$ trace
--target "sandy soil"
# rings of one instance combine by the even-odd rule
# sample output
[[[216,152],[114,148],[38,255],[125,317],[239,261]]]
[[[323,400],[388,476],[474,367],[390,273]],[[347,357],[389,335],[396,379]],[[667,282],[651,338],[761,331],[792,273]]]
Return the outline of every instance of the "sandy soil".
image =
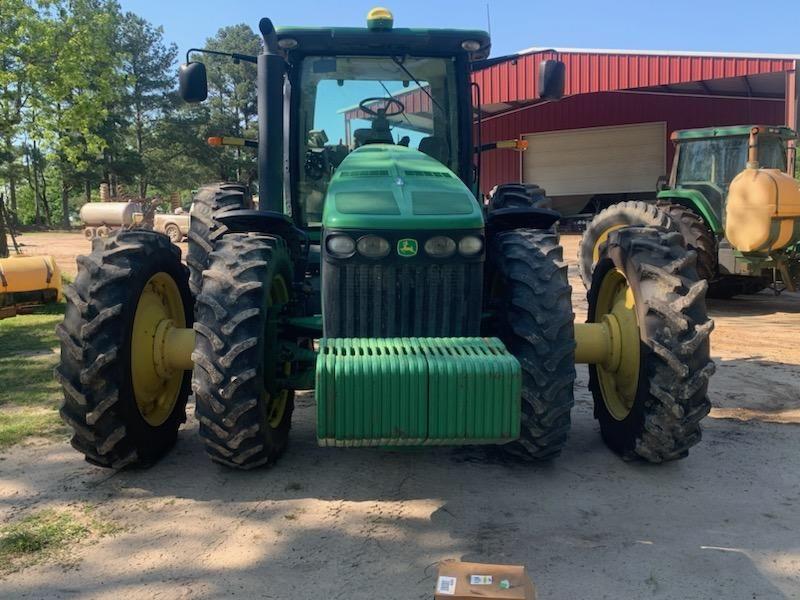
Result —
[[[800,598],[800,351],[795,340],[800,329],[800,295],[760,296],[708,303],[717,325],[712,340],[718,370],[709,390],[714,408],[706,422],[704,438],[685,461],[659,466],[623,462],[604,448],[592,415],[586,368],[579,367],[572,437],[563,455],[553,465],[531,466],[499,463],[480,452],[447,449],[410,451],[320,449],[315,445],[313,396],[299,396],[289,452],[274,469],[241,474],[213,465],[204,457],[191,416],[173,453],[149,471],[113,473],[89,466],[65,443],[36,443],[16,448],[0,457],[0,521],[31,509],[85,502],[98,503],[126,532],[75,548],[76,568],[44,563],[0,580],[0,598],[146,598],[399,599],[432,597],[437,561],[447,558],[527,565],[543,600],[567,598],[729,598],[733,599]],[[59,254],[69,238],[28,235],[38,246]],[[573,265],[571,270],[577,317],[585,315],[584,294]],[[564,238],[567,259],[574,263],[576,237]]]

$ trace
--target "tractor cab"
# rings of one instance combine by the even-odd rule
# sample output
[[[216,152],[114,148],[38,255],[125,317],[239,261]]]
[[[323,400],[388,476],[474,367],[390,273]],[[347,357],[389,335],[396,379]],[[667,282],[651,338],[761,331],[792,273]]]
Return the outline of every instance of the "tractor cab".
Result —
[[[754,125],[738,126],[682,130],[673,133],[672,139],[676,147],[669,189],[661,191],[659,198],[673,197],[676,193],[685,195],[701,205],[708,214],[707,221],[721,231],[725,211],[724,204],[731,182],[745,167],[748,161],[750,133]],[[787,171],[788,142],[796,138],[794,132],[787,127],[769,126],[757,126],[761,132],[757,139],[760,167]]]
[[[433,169],[454,175],[467,188],[474,184],[470,63],[487,58],[491,46],[486,32],[472,31],[394,28],[392,15],[386,9],[375,9],[368,15],[366,28],[316,28],[282,27],[273,30],[266,19],[259,24],[267,47],[277,48],[287,64],[286,105],[289,126],[288,147],[284,151],[289,163],[288,190],[294,222],[313,231],[323,224],[326,207],[335,221],[336,213],[371,215],[397,210],[390,201],[369,201],[373,209],[359,214],[353,206],[360,205],[355,194],[391,190],[391,183],[404,175],[389,168],[373,168],[395,152],[431,165]],[[345,171],[341,201],[329,191],[339,171]]]

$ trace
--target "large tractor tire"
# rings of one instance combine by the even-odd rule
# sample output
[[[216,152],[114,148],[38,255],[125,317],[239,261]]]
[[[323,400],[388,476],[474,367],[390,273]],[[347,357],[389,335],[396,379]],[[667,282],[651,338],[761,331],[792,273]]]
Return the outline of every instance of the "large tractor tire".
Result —
[[[589,365],[590,386],[594,399],[594,415],[599,421],[603,439],[610,448],[626,458],[640,457],[655,463],[681,458],[701,439],[700,422],[711,409],[707,394],[708,381],[715,368],[710,356],[709,336],[714,324],[707,316],[705,304],[706,281],[699,279],[696,268],[696,252],[685,249],[680,233],[644,227],[629,227],[612,233],[602,248],[589,293],[589,322],[610,322],[622,343],[615,364]]]
[[[228,228],[215,219],[215,215],[234,210],[245,208],[250,208],[251,200],[248,188],[244,183],[218,183],[202,187],[193,200],[188,237],[187,263],[190,273],[190,288],[194,297],[198,294],[202,285],[202,273],[208,263],[208,256],[213,248],[214,241],[226,233]]]
[[[249,469],[274,462],[287,446],[293,408],[293,392],[285,387],[285,378],[290,375],[290,364],[280,359],[280,315],[289,302],[292,278],[291,263],[284,240],[268,235],[235,233],[216,240],[196,303],[196,345],[193,355],[194,367],[192,384],[200,430],[207,452],[214,461],[239,469]]]
[[[567,268],[557,236],[548,232],[521,229],[502,232],[492,237],[490,249],[492,279],[488,281],[490,307],[495,316],[487,325],[485,334],[498,336],[520,363],[522,370],[522,409],[520,439],[503,447],[510,453],[525,459],[548,459],[556,457],[565,445],[571,423],[570,412],[574,403],[573,384],[575,379],[574,354],[575,347],[571,291],[567,276]]]
[[[170,243],[166,236],[150,231],[138,230],[119,233],[109,238],[94,240],[91,255],[78,257],[78,277],[64,292],[67,302],[64,320],[56,329],[61,342],[61,360],[55,373],[65,392],[60,416],[74,430],[71,442],[91,463],[105,467],[146,466],[157,460],[174,444],[180,424],[185,421],[185,407],[190,390],[190,371],[169,371],[159,376],[153,365],[153,336],[158,324],[168,319],[177,327],[192,327],[192,301],[188,285],[188,272],[181,262],[179,249]]]
[[[679,231],[682,235],[685,245],[696,252],[697,256],[696,269],[699,277],[708,281],[710,286],[712,281],[716,276],[718,269],[718,256],[717,242],[713,233],[708,227],[702,217],[692,210],[684,206],[676,204],[657,204],[657,207],[666,212],[673,221],[673,229]]]
[[[654,204],[641,201],[628,201],[615,204],[603,210],[594,217],[587,227],[580,241],[578,249],[578,265],[580,275],[585,287],[589,290],[592,280],[592,272],[599,259],[601,246],[605,243],[612,232],[627,226],[638,225],[663,228],[669,230],[675,229],[675,224],[669,215]]]

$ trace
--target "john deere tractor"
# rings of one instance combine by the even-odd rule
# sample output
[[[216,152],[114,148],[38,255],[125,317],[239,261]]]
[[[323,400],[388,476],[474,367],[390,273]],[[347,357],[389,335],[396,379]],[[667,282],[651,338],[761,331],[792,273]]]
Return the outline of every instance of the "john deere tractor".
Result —
[[[201,436],[212,460],[242,470],[274,462],[287,447],[296,391],[315,390],[318,443],[324,447],[497,444],[522,458],[551,459],[563,449],[570,426],[576,362],[590,364],[590,384],[603,437],[618,454],[659,462],[681,457],[700,439],[700,421],[708,413],[709,335],[713,326],[705,311],[705,283],[697,277],[695,252],[685,250],[679,234],[652,227],[620,228],[602,246],[589,296],[589,323],[574,324],[566,265],[553,226],[559,215],[544,207],[494,202],[486,212],[476,197],[480,143],[473,143],[472,73],[488,55],[490,42],[485,32],[395,28],[389,11],[374,9],[365,28],[274,28],[269,18],[259,22],[265,50],[258,57],[233,56],[257,64],[259,208],[253,210],[248,188],[236,183],[207,186],[195,198],[186,268],[167,236],[151,231],[132,231],[95,241],[91,255],[81,258],[62,326],[62,358],[57,373],[64,389],[63,418],[75,431],[71,442],[91,463],[114,468],[152,463],[172,446],[192,392]],[[190,103],[206,99],[205,65],[189,61],[181,68],[181,94]],[[551,100],[562,95],[564,65],[548,60],[539,66],[539,90]]]
[[[638,202],[619,203],[600,212],[589,225],[579,247],[579,261],[581,276],[587,288],[591,285],[592,271],[600,256],[600,249],[610,233],[621,227],[633,225],[657,226],[681,232],[688,246],[697,252],[697,269],[700,276],[709,281],[709,296],[722,297],[757,292],[771,285],[776,292],[786,289],[795,290],[800,284],[800,183],[794,179],[796,134],[787,127],[749,125],[676,131],[672,136],[676,149],[670,180],[658,193],[656,203]]]

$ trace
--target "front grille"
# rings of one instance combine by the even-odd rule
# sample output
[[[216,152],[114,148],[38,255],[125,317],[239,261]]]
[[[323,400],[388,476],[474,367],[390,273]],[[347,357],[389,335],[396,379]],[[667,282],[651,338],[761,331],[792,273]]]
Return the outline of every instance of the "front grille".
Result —
[[[387,263],[355,263],[343,262],[324,262],[323,285],[324,335],[328,337],[407,337],[472,336],[479,335],[482,291],[482,263],[411,263],[407,264]]]

